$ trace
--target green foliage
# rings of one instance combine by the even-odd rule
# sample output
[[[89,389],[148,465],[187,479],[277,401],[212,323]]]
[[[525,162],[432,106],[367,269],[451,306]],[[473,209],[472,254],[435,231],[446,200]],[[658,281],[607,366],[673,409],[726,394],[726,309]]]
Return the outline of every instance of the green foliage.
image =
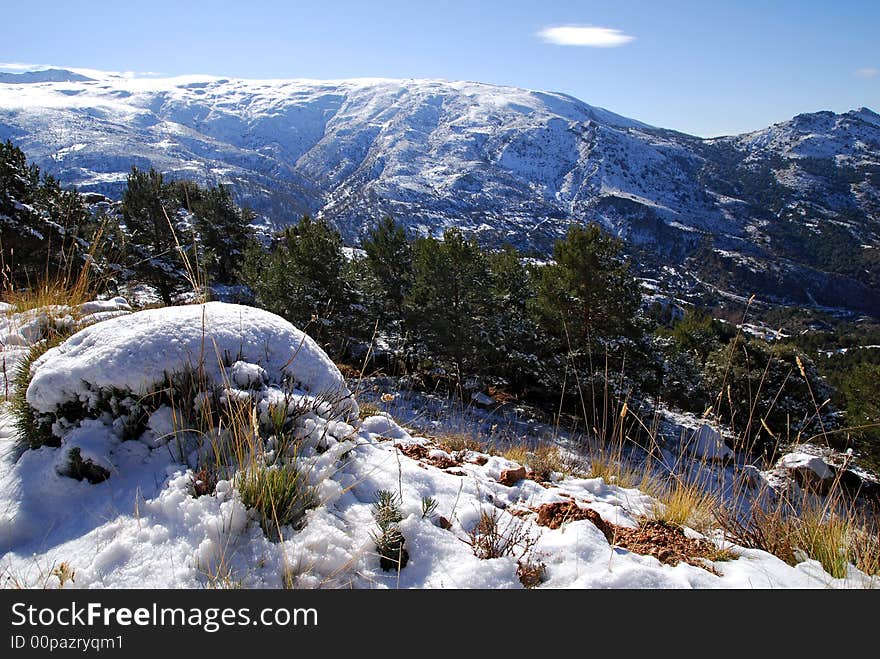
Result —
[[[531,310],[535,295],[533,274],[524,263],[519,253],[508,244],[500,250],[487,255],[489,282],[490,304],[485,323],[485,340],[481,356],[484,373],[500,377],[515,390],[523,390],[532,382],[546,380],[543,363],[539,356],[546,351],[541,329]]]
[[[403,519],[399,500],[396,494],[388,490],[378,490],[376,494],[375,502],[372,507],[372,513],[378,528],[378,532],[371,532],[371,537],[376,545],[380,560],[380,567],[386,571],[400,571],[407,565],[409,558],[408,551],[404,548],[405,540],[398,527],[398,523]]]
[[[406,322],[428,353],[458,372],[472,372],[478,367],[481,347],[485,342],[485,320],[490,308],[491,300],[487,279],[487,261],[484,253],[473,239],[467,239],[456,229],[449,229],[444,232],[442,241],[432,237],[416,239],[413,248],[413,286],[404,301]]]
[[[193,211],[195,217],[194,226],[197,233],[200,252],[199,262],[206,271],[211,281],[223,283],[234,283],[236,273],[241,265],[245,252],[256,240],[250,224],[256,216],[250,209],[237,207],[234,203],[228,187],[219,185],[203,190],[196,186],[194,195],[187,194],[187,207]]]
[[[145,172],[132,167],[122,199],[122,211],[127,237],[127,263],[135,274],[155,287],[165,304],[172,304],[172,295],[180,291],[186,282],[185,250],[192,247],[193,237],[188,228],[176,220],[176,212],[178,208],[174,186],[165,182],[162,174],[153,168]]]
[[[869,220],[860,210],[845,210],[838,212],[834,222],[822,215],[814,216],[801,214],[802,208],[789,210],[767,228],[776,251],[787,258],[815,269],[852,278],[870,286],[880,286],[880,268],[877,262],[876,249],[863,247],[862,242],[846,225],[864,226]]]
[[[58,181],[50,175],[42,175],[36,165],[28,164],[24,153],[10,142],[0,143],[0,259],[4,276],[10,286],[33,285],[46,278],[54,278],[63,273],[76,277],[76,272],[86,263],[91,242],[98,230],[99,222],[91,214],[82,198],[75,189],[62,189]]]
[[[32,377],[31,366],[50,349],[60,343],[64,337],[60,334],[51,339],[45,339],[31,346],[28,351],[16,367],[12,377],[12,383],[11,412],[16,440],[19,446],[24,449],[36,449],[42,446],[59,446],[60,440],[52,434],[51,421],[42,417],[31,407],[26,398],[26,393]]]
[[[821,406],[829,398],[830,390],[819,374],[813,361],[791,344],[770,344],[756,339],[744,341],[740,338],[710,354],[705,367],[706,384],[714,398],[716,411],[735,428],[742,432],[745,448],[773,455],[780,441],[792,442],[800,439],[805,440],[827,428],[824,417],[832,411]]]
[[[579,398],[580,409],[598,411],[602,406],[602,399],[607,392],[623,395],[622,389],[637,385],[649,392],[655,392],[660,380],[660,364],[647,343],[646,322],[640,315],[641,288],[621,254],[622,242],[601,231],[598,225],[572,225],[565,239],[557,241],[554,247],[554,262],[536,270],[536,296],[532,306],[545,340],[556,378],[551,386],[557,391],[562,390],[564,378],[576,375],[579,382],[568,390]]]
[[[350,290],[342,276],[345,263],[340,234],[324,220],[314,221],[307,215],[295,226],[289,227],[279,234],[272,249],[268,252],[257,246],[252,246],[245,252],[241,269],[242,280],[255,292],[257,305],[281,316],[307,331],[321,344],[344,342],[346,334],[342,314],[347,308]]]
[[[365,263],[375,281],[374,292],[382,319],[399,320],[403,317],[403,301],[410,289],[413,275],[412,271],[413,251],[412,246],[406,236],[405,230],[387,215],[370,230],[367,237],[362,242],[362,247],[366,253]]]
[[[694,354],[698,357],[701,364],[705,363],[709,354],[731,339],[735,333],[731,328],[714,319],[711,315],[699,308],[693,308],[688,310],[682,318],[672,328],[671,335],[675,348],[679,352],[685,352]]]
[[[875,469],[880,468],[880,394],[880,364],[861,363],[844,376],[840,388],[846,412],[846,425],[851,428],[848,439],[865,463]]]
[[[258,512],[260,525],[267,537],[271,539],[282,539],[282,527],[290,525],[296,528],[300,524],[307,510],[316,506],[318,502],[316,490],[308,484],[306,477],[293,463],[269,466],[251,466],[244,469],[240,474],[237,485],[243,505]]]
[[[635,319],[641,300],[640,286],[621,257],[622,242],[605,233],[595,223],[587,226],[572,225],[565,239],[556,242],[553,254],[555,262],[542,268],[537,281],[537,302],[539,310],[544,319],[542,325],[557,336],[562,347],[569,339],[575,351],[593,345],[598,341],[620,336],[633,338],[640,334]]]
[[[659,341],[654,344],[666,354],[663,365],[663,380],[660,392],[662,399],[681,409],[696,413],[703,413],[710,401],[704,377],[703,366],[696,352],[682,351],[673,344],[662,345]]]
[[[430,518],[436,511],[438,506],[438,501],[432,497],[428,496],[424,496],[421,501],[422,511],[422,519]]]

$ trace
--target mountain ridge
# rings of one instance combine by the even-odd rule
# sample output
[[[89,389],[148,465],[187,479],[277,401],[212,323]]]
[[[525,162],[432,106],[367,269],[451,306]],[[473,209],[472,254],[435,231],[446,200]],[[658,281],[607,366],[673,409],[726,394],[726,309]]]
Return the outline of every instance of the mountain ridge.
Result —
[[[595,221],[627,242],[646,276],[657,278],[674,298],[711,299],[713,288],[741,296],[757,293],[769,301],[880,315],[880,302],[872,287],[878,281],[875,256],[880,237],[880,115],[865,107],[838,114],[827,111],[803,114],[761,130],[735,136],[702,138],[644,124],[563,94],[463,81],[372,78],[337,80],[248,80],[207,76],[140,78],[106,75],[79,80],[53,72],[60,81],[0,84],[0,139],[12,139],[46,172],[80,188],[119,197],[130,166],[157,167],[171,176],[232,185],[236,198],[280,226],[308,213],[332,221],[353,245],[380,215],[390,214],[417,233],[437,233],[454,225],[490,244],[508,243],[544,255],[572,222]]]

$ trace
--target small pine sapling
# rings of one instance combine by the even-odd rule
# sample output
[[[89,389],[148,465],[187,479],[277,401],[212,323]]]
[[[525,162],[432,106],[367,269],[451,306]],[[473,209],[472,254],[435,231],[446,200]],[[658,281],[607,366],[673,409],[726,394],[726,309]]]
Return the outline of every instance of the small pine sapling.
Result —
[[[405,540],[397,525],[403,518],[398,497],[392,492],[388,490],[379,490],[376,494],[376,500],[372,507],[372,513],[378,527],[378,532],[371,532],[371,537],[376,545],[380,560],[380,566],[384,571],[402,570],[408,562],[409,558],[408,551],[404,548]]]

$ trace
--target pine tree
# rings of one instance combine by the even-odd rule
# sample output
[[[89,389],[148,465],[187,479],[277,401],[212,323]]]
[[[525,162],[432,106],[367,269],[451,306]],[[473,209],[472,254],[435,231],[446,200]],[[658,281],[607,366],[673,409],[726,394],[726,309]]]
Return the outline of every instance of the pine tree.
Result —
[[[376,291],[372,292],[379,306],[379,314],[381,321],[396,321],[401,319],[403,314],[403,301],[412,284],[412,268],[413,252],[411,243],[407,238],[404,228],[396,223],[390,216],[386,216],[371,229],[366,239],[361,242],[366,255],[366,264],[374,278]]]
[[[173,187],[165,183],[163,175],[153,168],[145,172],[132,167],[122,199],[122,212],[128,241],[127,246],[129,264],[136,275],[153,285],[166,305],[172,304],[172,295],[187,283],[184,256],[193,243],[187,227],[176,221],[176,212],[179,206],[176,200]]]
[[[200,262],[212,282],[229,284],[234,282],[245,251],[255,238],[250,224],[256,215],[249,209],[237,207],[233,201],[228,187],[220,185],[205,190],[197,189],[194,197],[190,202],[195,217],[194,226],[198,236],[200,251]]]
[[[55,177],[41,174],[39,167],[28,163],[25,154],[11,142],[0,143],[0,247],[6,278],[14,285],[32,285],[47,276],[52,277],[63,273],[74,277],[85,263],[96,228],[96,223],[81,196],[75,189],[63,189]]]
[[[429,356],[435,356],[460,372],[474,371],[478,366],[478,358],[487,339],[485,320],[490,307],[490,290],[485,256],[475,241],[465,239],[458,229],[446,229],[442,241],[430,237],[417,239],[413,246],[413,285],[403,302],[407,326],[424,346]]]
[[[490,281],[491,306],[486,322],[488,340],[481,352],[482,369],[485,374],[501,377],[516,391],[521,391],[544,380],[543,365],[539,355],[545,350],[539,328],[529,311],[535,295],[533,278],[520,253],[512,246],[506,245],[499,251],[488,254],[487,259]]]
[[[553,255],[555,262],[542,268],[537,281],[537,302],[545,329],[559,338],[565,348],[569,340],[573,350],[605,344],[619,337],[634,338],[641,333],[635,318],[641,302],[641,294],[639,284],[629,271],[628,265],[621,257],[622,242],[606,234],[595,223],[587,226],[574,225],[570,228],[565,239],[555,242]]]
[[[581,381],[577,387],[568,386],[585,399],[577,404],[594,417],[586,420],[597,428],[606,391],[614,395],[622,395],[636,385],[648,393],[655,393],[662,379],[661,365],[646,341],[645,322],[640,317],[641,289],[622,256],[622,242],[606,234],[595,223],[587,226],[572,225],[565,238],[554,244],[554,262],[537,269],[537,293],[533,309],[549,342],[548,372],[556,373],[556,389],[561,390],[566,380],[576,372]]]
[[[242,280],[254,291],[258,305],[286,318],[301,328],[306,329],[318,341],[326,346],[343,340],[347,329],[337,322],[340,312],[349,306],[346,285],[342,277],[344,259],[340,234],[324,220],[315,221],[305,215],[297,225],[288,227],[276,237],[276,243],[269,252],[254,245],[246,251],[241,269]]]

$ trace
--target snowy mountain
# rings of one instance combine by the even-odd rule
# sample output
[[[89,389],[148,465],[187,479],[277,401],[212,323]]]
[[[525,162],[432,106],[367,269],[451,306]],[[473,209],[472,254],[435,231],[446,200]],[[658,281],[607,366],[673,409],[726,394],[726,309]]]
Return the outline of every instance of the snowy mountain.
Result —
[[[162,79],[52,70],[0,77],[0,139],[13,139],[43,170],[83,189],[118,196],[131,166],[156,167],[176,177],[233,184],[238,203],[251,205],[269,221],[284,225],[306,212],[332,220],[351,244],[380,216],[387,213],[423,234],[455,225],[491,244],[506,242],[544,254],[573,221],[595,220],[626,240],[645,273],[674,296],[758,294],[764,300],[880,314],[877,248],[880,243],[880,116],[865,108],[838,115],[828,112],[806,114],[756,133],[708,140],[645,125],[560,94],[465,82],[434,80],[244,80],[197,76]]]

